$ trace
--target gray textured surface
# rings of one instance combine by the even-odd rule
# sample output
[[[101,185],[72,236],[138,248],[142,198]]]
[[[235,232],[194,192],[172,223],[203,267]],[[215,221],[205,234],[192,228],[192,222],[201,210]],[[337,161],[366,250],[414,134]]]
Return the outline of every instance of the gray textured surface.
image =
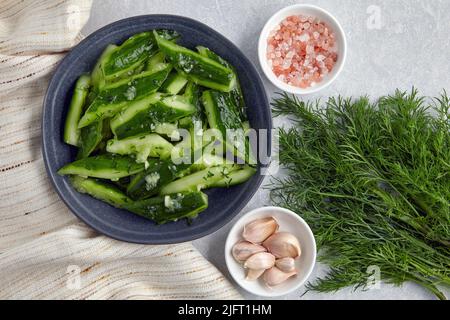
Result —
[[[368,94],[373,97],[392,92],[396,88],[409,89],[414,85],[427,95],[437,95],[443,87],[450,91],[450,0],[404,0],[400,1],[380,0],[376,1],[358,0],[312,0],[307,2],[318,5],[331,12],[340,21],[347,35],[348,47],[348,54],[346,66],[340,76],[330,87],[319,93],[308,97],[312,99],[336,94],[349,95]],[[144,0],[94,0],[91,17],[83,32],[88,34],[109,23],[119,19],[135,15],[158,13],[184,15],[198,20],[217,30],[235,43],[260,70],[257,60],[257,42],[259,33],[267,19],[276,11],[282,7],[303,1],[259,0],[174,0],[170,1]],[[380,289],[375,289],[364,292],[347,289],[331,294],[320,294],[310,292],[303,296],[304,287],[286,297],[286,299],[433,299],[432,295],[425,290],[409,282],[401,287],[393,287],[387,284],[382,284]],[[226,236],[233,223],[233,221],[216,233],[194,242],[195,246],[215,265],[228,276],[224,260],[223,249]],[[266,191],[262,189],[253,198],[241,214],[255,208],[269,203]],[[374,29],[369,17],[379,9],[381,25]],[[313,278],[326,272],[326,267],[317,265],[313,273]],[[275,88],[263,77],[269,97],[275,92]],[[259,298],[242,291],[245,298]],[[275,125],[282,125],[284,120],[276,120]]]

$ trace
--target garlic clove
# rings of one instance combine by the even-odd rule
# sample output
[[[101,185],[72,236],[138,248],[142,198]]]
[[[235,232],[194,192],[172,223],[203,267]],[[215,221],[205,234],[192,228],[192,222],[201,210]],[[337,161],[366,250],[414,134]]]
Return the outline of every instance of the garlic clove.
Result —
[[[253,243],[261,243],[278,230],[279,225],[276,220],[272,217],[268,217],[266,218],[258,219],[253,221],[249,223],[244,226],[243,237],[246,240]]]
[[[277,258],[281,258],[288,257],[295,258],[299,257],[301,253],[301,249],[300,244],[297,238],[293,235],[287,232],[277,232],[271,236],[263,242],[263,246]]]
[[[238,261],[244,261],[254,254],[261,252],[265,252],[266,250],[263,246],[251,243],[252,242],[244,241],[240,241],[233,246],[232,250],[232,254],[234,258]]]
[[[295,270],[295,261],[293,258],[289,257],[284,257],[286,258],[277,259],[275,262],[275,266],[279,269],[284,272],[291,272]]]
[[[246,280],[250,281],[254,281],[258,279],[265,271],[265,269],[248,269],[247,275],[246,276]]]
[[[274,266],[275,262],[275,258],[272,254],[265,252],[261,252],[253,255],[245,261],[244,266],[245,268],[254,269],[268,269]]]
[[[264,272],[264,274],[263,278],[267,286],[272,287],[280,284],[287,280],[289,278],[297,274],[297,271],[295,270],[287,273],[282,271],[276,267],[272,267]]]

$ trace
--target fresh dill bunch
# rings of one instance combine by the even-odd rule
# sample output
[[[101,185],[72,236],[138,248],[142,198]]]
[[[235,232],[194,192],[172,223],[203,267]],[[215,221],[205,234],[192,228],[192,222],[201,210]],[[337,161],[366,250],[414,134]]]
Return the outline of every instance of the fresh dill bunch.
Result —
[[[271,192],[272,202],[299,213],[312,226],[320,252],[319,260],[330,265],[330,272],[324,277],[309,285],[309,289],[325,292],[334,291],[347,286],[365,289],[369,275],[366,271],[369,266],[379,266],[384,282],[399,285],[406,281],[413,281],[429,289],[440,299],[446,299],[438,287],[450,285],[450,101],[445,91],[439,98],[428,101],[413,90],[409,93],[397,91],[392,95],[382,97],[372,104],[366,96],[356,99],[338,97],[329,99],[325,102],[306,102],[284,93],[272,101],[274,115],[287,115],[295,125],[288,129],[280,128],[280,162],[288,169],[288,178],[275,179]]]

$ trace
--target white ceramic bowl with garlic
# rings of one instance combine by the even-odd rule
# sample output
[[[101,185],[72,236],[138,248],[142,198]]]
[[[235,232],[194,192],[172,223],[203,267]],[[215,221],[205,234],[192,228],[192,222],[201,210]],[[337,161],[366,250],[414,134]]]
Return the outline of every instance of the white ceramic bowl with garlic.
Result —
[[[256,295],[270,297],[285,295],[297,289],[307,281],[314,267],[316,259],[316,243],[312,232],[307,223],[297,214],[287,209],[278,207],[263,207],[251,211],[240,218],[229,232],[225,245],[225,258],[228,269],[234,280],[244,289]]]

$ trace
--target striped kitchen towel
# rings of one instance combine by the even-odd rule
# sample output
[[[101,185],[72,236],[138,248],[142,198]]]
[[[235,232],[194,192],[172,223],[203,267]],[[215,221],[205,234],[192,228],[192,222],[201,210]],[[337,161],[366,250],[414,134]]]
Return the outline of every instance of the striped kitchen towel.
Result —
[[[0,5],[0,215],[0,299],[206,299],[233,299],[240,298],[238,293],[217,269],[204,259],[190,243],[166,246],[147,246],[120,242],[98,234],[80,222],[72,215],[53,190],[45,171],[41,153],[40,126],[43,97],[52,71],[67,51],[81,39],[80,31],[90,15],[91,0],[1,0]]]

